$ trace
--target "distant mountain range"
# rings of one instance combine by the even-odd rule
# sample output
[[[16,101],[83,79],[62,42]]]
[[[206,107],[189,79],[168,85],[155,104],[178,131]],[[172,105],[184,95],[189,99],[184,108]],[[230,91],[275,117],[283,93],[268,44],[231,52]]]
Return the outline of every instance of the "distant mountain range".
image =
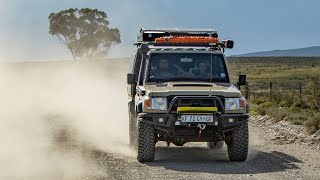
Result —
[[[310,47],[295,49],[281,50],[277,50],[258,52],[250,53],[237,55],[233,55],[233,57],[267,57],[274,56],[272,57],[286,56],[295,57],[293,56],[304,57],[320,57],[320,46],[312,46],[314,47]]]

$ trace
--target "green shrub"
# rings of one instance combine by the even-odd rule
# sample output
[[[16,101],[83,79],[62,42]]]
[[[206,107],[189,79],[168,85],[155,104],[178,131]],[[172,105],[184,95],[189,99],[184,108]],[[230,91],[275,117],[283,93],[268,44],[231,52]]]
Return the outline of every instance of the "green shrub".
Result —
[[[301,108],[299,107],[292,106],[291,105],[290,110],[295,113],[301,112]]]
[[[299,101],[293,103],[291,107],[292,107],[305,108],[303,109],[309,108],[308,104],[304,101],[303,100],[299,100]]]
[[[308,119],[308,120],[304,122],[304,126],[307,128],[310,133],[314,133],[320,129],[320,113],[315,114],[313,117],[312,117]]]
[[[295,119],[297,120],[292,120],[291,123],[295,125],[303,125],[304,123],[304,121],[299,119]]]
[[[256,99],[252,100],[252,104],[253,103],[257,105],[259,105],[266,102],[266,99],[264,98],[254,98]]]
[[[288,121],[289,121],[293,124],[298,125],[302,125],[307,119],[308,121],[309,116],[308,118],[308,113],[304,112],[298,113],[291,112],[293,113],[290,113],[287,117]]]
[[[272,96],[272,101],[277,104],[278,104],[284,99],[286,98],[283,97],[284,95],[280,93],[273,93]]]
[[[273,121],[276,122],[278,122],[284,119],[284,118],[289,116],[291,112],[290,111],[290,110],[283,108],[271,107],[273,108],[269,108],[266,110],[266,114],[267,114],[273,117]]]
[[[304,94],[307,95],[308,105],[309,106],[313,109],[318,110],[320,109],[320,90],[319,92],[320,86],[320,77],[312,77],[310,81],[308,83],[305,88]]]
[[[263,103],[259,105],[258,105],[254,108],[254,112],[255,110],[258,114],[262,115],[266,115],[267,114],[266,112],[267,108],[268,110],[269,108],[274,106],[275,105],[270,102],[266,102],[264,103]]]
[[[302,107],[303,102],[301,101],[297,101],[296,103],[295,101],[291,107]]]
[[[280,107],[285,107],[289,108],[292,104],[285,100],[283,100],[277,105]]]
[[[279,107],[291,107],[292,105],[293,103],[294,105],[294,98],[293,100],[292,95],[288,94],[275,93],[274,95],[273,93],[272,100],[273,102],[277,104],[278,104]]]

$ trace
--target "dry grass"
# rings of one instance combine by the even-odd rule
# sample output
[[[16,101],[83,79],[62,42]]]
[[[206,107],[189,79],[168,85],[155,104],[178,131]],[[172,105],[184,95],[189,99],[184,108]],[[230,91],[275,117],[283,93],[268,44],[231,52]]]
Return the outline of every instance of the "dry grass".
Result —
[[[318,112],[320,103],[318,103],[320,99],[319,87],[320,85],[320,58],[316,57],[230,57],[228,59],[229,69],[233,82],[236,82],[238,74],[246,74],[249,86],[251,92],[255,91],[256,92],[263,91],[264,93],[257,94],[256,99],[251,99],[253,109],[253,113],[264,115],[267,114],[274,117],[275,121],[287,120],[297,125],[304,125],[310,133],[316,132],[320,128],[319,124],[320,120]],[[269,86],[269,82],[273,82],[273,92],[271,100],[268,98]],[[302,86],[302,99],[299,98],[299,82]]]
[[[242,73],[247,75],[248,81],[249,83],[262,82],[296,82],[305,81],[313,77],[320,76],[320,58],[312,57],[229,57],[228,60],[229,70],[231,73],[232,80],[236,82],[238,74]]]

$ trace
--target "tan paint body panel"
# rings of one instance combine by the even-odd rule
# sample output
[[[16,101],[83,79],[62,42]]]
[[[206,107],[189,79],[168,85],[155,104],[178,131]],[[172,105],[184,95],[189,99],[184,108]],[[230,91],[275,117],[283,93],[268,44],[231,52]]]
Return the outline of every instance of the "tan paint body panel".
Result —
[[[146,90],[146,96],[153,97],[162,97],[174,95],[175,96],[210,96],[208,95],[215,96],[220,96],[237,98],[238,97],[242,97],[242,95],[240,91],[234,86],[228,83],[220,84],[200,82],[168,82],[161,85],[146,85],[144,86]],[[154,110],[143,107],[143,112],[150,113],[164,113],[167,111],[158,110]],[[241,111],[237,111],[238,114],[240,112],[243,113],[243,110],[239,110]],[[203,85],[207,85],[208,86],[203,86]],[[233,112],[231,113],[235,113],[237,112]],[[179,85],[177,86],[174,85]],[[195,85],[200,85],[198,86]],[[232,112],[227,112],[230,113]]]
[[[195,96],[193,95],[200,96],[198,95],[209,96],[209,95],[213,96],[236,97],[242,97],[241,93],[235,86],[228,84],[224,84],[222,85],[213,83],[195,82],[169,82],[165,84],[167,85],[145,85],[146,90],[149,90],[149,97],[166,96],[174,95],[177,96],[181,95],[186,96],[186,95]],[[208,85],[206,86],[200,86],[202,85]]]

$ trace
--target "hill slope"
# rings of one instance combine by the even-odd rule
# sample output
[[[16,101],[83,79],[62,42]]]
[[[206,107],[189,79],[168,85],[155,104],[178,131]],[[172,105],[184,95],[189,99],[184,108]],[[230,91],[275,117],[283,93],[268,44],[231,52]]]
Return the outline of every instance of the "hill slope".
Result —
[[[234,56],[238,57],[264,57],[271,56],[275,57],[284,56],[289,56],[294,57],[292,56],[305,57],[320,57],[320,46],[312,46],[314,47],[310,47],[295,49],[281,50],[277,50],[258,52],[244,54],[236,55]]]

